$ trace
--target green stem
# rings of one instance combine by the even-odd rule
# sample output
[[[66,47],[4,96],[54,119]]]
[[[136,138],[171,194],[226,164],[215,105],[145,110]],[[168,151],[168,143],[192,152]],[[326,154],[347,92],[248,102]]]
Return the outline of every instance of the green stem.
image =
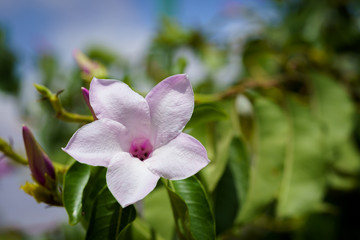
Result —
[[[24,158],[15,152],[13,150],[11,145],[4,140],[5,139],[0,138],[0,151],[2,152],[8,157],[12,159],[18,163],[25,165],[29,164],[28,163],[28,161]]]
[[[92,116],[88,115],[82,115],[74,113],[69,112],[64,109],[58,96],[61,92],[56,93],[56,94],[52,93],[49,89],[44,86],[36,84],[34,84],[35,87],[41,95],[51,103],[52,107],[56,113],[56,117],[61,120],[68,122],[73,122],[88,123],[93,121],[94,120]]]

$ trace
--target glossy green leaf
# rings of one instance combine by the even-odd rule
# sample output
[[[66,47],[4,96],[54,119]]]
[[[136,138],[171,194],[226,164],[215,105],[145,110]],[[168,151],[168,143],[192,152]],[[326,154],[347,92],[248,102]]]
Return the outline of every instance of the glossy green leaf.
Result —
[[[214,217],[205,191],[199,180],[194,176],[183,180],[170,181],[168,191],[174,214],[176,226],[181,238],[184,239],[208,240],[215,239],[215,226]]]
[[[136,213],[135,208],[131,205],[125,208],[122,208],[110,192],[106,186],[101,191],[96,198],[92,212],[91,217],[87,231],[86,236],[86,240],[111,239],[117,239],[123,229],[128,230],[127,226],[136,219]]]
[[[311,114],[309,108],[299,102],[291,100],[288,105],[290,116],[291,128],[288,140],[288,147],[285,161],[284,174],[280,190],[277,209],[277,215],[281,217],[298,217],[308,213],[321,202],[325,192],[326,182],[325,176],[326,160],[323,155],[324,149],[324,143],[320,125]]]
[[[222,176],[217,185],[215,190],[212,195],[214,204],[214,213],[216,225],[216,234],[218,235],[228,230],[232,226],[239,208],[239,202],[237,193],[235,185],[234,177],[230,169],[228,164]]]
[[[90,178],[84,190],[83,195],[83,207],[82,205],[83,213],[83,219],[82,224],[83,224],[85,228],[87,228],[90,221],[94,204],[95,201],[97,197],[102,190],[106,185],[106,173],[107,169],[103,167],[92,167],[91,170]]]
[[[90,176],[90,166],[88,165],[82,164],[78,162],[74,162],[65,175],[64,186],[63,198],[64,206],[69,216],[69,222],[72,226],[79,222],[82,215],[82,202],[83,192],[88,181]]]
[[[282,174],[285,155],[288,132],[288,123],[284,114],[280,108],[274,103],[263,98],[257,98],[254,105],[255,115],[255,129],[254,142],[252,147],[254,152],[250,171],[250,176],[249,189],[238,220],[242,222],[248,221],[262,213],[267,206],[274,200],[279,190]]]

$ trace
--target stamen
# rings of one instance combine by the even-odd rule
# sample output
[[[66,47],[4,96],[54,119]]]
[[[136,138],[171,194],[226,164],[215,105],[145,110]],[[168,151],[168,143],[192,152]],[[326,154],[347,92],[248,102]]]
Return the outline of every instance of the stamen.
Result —
[[[149,157],[153,150],[153,147],[148,139],[142,138],[138,139],[136,139],[132,141],[131,146],[129,151],[132,156],[137,158],[141,160],[141,161],[145,160]]]

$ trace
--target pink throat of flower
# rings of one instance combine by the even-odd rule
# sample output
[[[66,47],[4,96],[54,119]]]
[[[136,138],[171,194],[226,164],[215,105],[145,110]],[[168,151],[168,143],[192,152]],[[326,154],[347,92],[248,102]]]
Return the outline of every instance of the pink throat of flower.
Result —
[[[153,150],[153,147],[148,139],[140,138],[142,139],[136,139],[132,141],[131,146],[129,151],[132,156],[137,158],[141,160],[141,161],[145,160],[149,157]]]

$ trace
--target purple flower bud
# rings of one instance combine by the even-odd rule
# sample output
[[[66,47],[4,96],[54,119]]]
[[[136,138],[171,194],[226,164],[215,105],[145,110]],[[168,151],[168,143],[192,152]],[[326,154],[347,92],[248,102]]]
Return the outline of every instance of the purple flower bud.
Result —
[[[55,172],[54,167],[51,161],[44,151],[43,151],[41,147],[36,141],[34,137],[31,132],[27,126],[23,126],[23,138],[30,169],[33,177],[39,184],[45,186],[46,182],[45,176],[48,175],[50,178],[55,179]]]
[[[97,118],[93,110],[93,109],[90,104],[89,97],[89,90],[83,87],[81,88],[84,99],[91,112],[93,116],[94,120],[97,120]]]

